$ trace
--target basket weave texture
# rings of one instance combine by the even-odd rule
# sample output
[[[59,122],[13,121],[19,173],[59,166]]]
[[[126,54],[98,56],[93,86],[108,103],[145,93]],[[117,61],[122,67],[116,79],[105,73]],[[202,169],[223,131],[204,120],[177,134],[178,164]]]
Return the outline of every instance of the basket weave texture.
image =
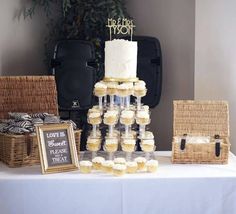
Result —
[[[173,128],[173,136],[174,134],[172,145],[172,163],[205,163],[226,164],[228,161],[228,157],[230,148],[229,137],[230,134],[229,129],[229,109],[227,101],[202,101],[182,100],[174,101]],[[198,144],[190,143],[186,143],[186,146],[184,150],[180,150],[180,143],[177,143],[175,137],[179,137],[185,134],[192,136],[210,136],[211,138],[210,143]],[[220,154],[217,158],[215,151],[215,143],[214,136],[218,134],[223,141],[220,146]]]
[[[57,97],[57,93],[55,80],[54,76],[2,76],[0,79],[0,119],[4,119],[8,118],[8,112],[22,112],[31,113],[46,112],[51,114],[58,115]],[[5,163],[10,167],[18,167],[32,165],[39,163],[39,153],[37,140],[36,136],[32,135],[13,135],[0,133],[0,160]],[[80,137],[81,131],[77,130],[75,133],[75,140],[78,153],[80,150]]]

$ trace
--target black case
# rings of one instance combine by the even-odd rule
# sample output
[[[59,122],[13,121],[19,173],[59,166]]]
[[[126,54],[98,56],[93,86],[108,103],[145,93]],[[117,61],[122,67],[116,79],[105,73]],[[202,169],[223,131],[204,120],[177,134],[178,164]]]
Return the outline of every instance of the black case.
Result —
[[[52,74],[55,75],[56,82],[58,94],[58,99],[59,109],[89,109],[93,104],[93,89],[96,79],[96,68],[94,67],[95,55],[93,43],[79,40],[65,40],[63,41],[59,41],[56,46],[54,52],[54,56],[52,60]]]
[[[142,98],[142,102],[146,105],[148,105],[152,108],[159,104],[161,96],[162,84],[162,57],[161,46],[159,41],[157,38],[145,36],[134,36],[132,41],[137,41],[138,43],[138,50],[137,71],[137,75],[140,79],[145,81],[146,83],[147,90],[147,94],[146,96]],[[130,39],[130,36],[125,38]]]

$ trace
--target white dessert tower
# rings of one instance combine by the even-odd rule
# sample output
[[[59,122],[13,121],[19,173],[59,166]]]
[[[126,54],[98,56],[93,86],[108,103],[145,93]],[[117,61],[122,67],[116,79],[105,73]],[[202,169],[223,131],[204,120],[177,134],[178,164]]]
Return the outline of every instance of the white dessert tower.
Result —
[[[88,111],[88,121],[93,127],[87,141],[87,150],[93,152],[93,157],[96,156],[96,152],[101,149],[105,150],[109,155],[109,159],[113,159],[113,153],[117,151],[119,148],[127,154],[126,158],[130,160],[132,153],[137,149],[137,142],[139,142],[142,149],[147,155],[155,150],[155,143],[153,134],[149,131],[146,131],[146,126],[150,124],[150,116],[149,107],[141,105],[141,98],[146,95],[147,91],[145,82],[137,79],[137,42],[120,39],[110,40],[105,42],[105,79],[95,84],[94,91],[94,95],[99,98],[99,105],[94,107]],[[104,138],[102,136],[98,126],[102,123],[107,126],[107,132]],[[130,104],[131,96],[134,96],[136,100],[135,104]],[[138,130],[132,130],[135,125],[139,127]],[[103,100],[108,100],[109,102],[104,104]],[[105,99],[108,95],[109,99]]]

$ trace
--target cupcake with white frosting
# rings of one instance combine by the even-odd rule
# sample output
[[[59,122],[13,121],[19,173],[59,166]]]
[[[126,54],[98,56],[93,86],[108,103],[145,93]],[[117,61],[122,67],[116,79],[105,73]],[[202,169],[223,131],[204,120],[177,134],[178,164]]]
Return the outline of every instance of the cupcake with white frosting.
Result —
[[[134,111],[128,110],[123,110],[121,113],[120,120],[121,124],[128,125],[132,125],[134,122],[134,115],[135,117]]]
[[[105,143],[104,145],[105,151],[109,152],[113,152],[117,151],[118,147],[118,138],[107,138],[105,139]]]
[[[118,117],[118,111],[114,110],[111,110],[107,111],[104,115],[104,124],[109,125],[115,125],[117,123]]]
[[[142,139],[141,143],[141,147],[142,151],[147,152],[153,152],[155,147],[155,143],[154,139]]]
[[[117,89],[118,83],[116,82],[106,82],[107,88],[107,94],[110,95],[116,95],[117,93]]]
[[[97,138],[88,137],[87,142],[87,150],[90,151],[95,152],[99,150],[100,150],[101,144],[101,138],[97,137]]]
[[[122,146],[122,151],[127,152],[134,152],[135,148],[136,141],[135,139],[125,138],[123,140],[122,138],[121,148]]]
[[[132,95],[133,91],[133,83],[123,83],[117,86],[117,95],[121,97],[126,97]]]
[[[116,176],[121,176],[125,174],[127,166],[126,168],[126,165],[122,164],[114,164],[113,167],[113,174]]]
[[[95,84],[94,89],[94,95],[98,97],[102,97],[106,95],[107,93],[107,88],[106,84],[102,82],[99,82]]]
[[[136,173],[138,168],[138,166],[136,162],[134,161],[130,161],[126,163],[127,168],[126,171],[128,173]]]
[[[113,172],[113,168],[114,162],[110,160],[104,160],[106,161],[102,162],[102,170],[107,173],[112,173]]]
[[[136,157],[134,161],[137,163],[138,167],[138,170],[145,170],[145,165],[147,161],[146,158],[142,157],[137,157],[137,159]]]
[[[114,163],[117,164],[124,164],[125,166],[126,162],[125,158],[119,157],[118,157],[114,159]]]
[[[92,159],[93,169],[97,170],[101,170],[102,166],[102,163],[106,160],[102,157],[98,156]]]
[[[101,117],[101,113],[99,112],[91,112],[93,113],[89,113],[88,116],[88,123],[92,124],[93,125],[99,125],[102,121]]]
[[[147,91],[146,87],[146,83],[144,81],[140,80],[141,81],[136,82],[134,86],[134,96],[138,97],[142,97],[146,96]]]
[[[150,160],[146,162],[146,167],[148,172],[152,172],[152,173],[157,171],[158,167],[158,161],[156,160]]]
[[[149,112],[143,111],[138,111],[136,115],[136,123],[140,125],[148,125],[150,122],[150,116]]]
[[[90,173],[92,169],[92,165],[91,161],[80,161],[79,166],[80,164],[80,172],[83,173]]]

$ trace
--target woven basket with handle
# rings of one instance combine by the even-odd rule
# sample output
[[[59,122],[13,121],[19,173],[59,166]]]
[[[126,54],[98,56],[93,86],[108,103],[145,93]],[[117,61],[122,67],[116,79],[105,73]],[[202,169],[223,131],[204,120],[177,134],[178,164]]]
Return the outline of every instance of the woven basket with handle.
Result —
[[[8,112],[22,112],[31,113],[46,112],[51,114],[58,115],[57,94],[55,80],[54,76],[2,76],[0,79],[0,119],[8,119]],[[10,167],[17,167],[38,164],[39,162],[39,152],[38,148],[37,139],[35,135],[13,135],[0,133],[0,160],[5,163]],[[80,137],[81,131],[76,129],[75,134],[75,139],[78,153],[80,149]]]
[[[172,163],[198,163],[221,164],[227,164],[230,147],[229,138],[229,112],[228,103],[225,101],[202,101],[182,100],[174,101],[173,129],[172,154]],[[176,139],[179,137],[184,135],[191,136],[210,136],[210,143],[186,143],[183,149],[180,144]],[[219,145],[217,153],[217,147],[216,143],[217,141],[214,136],[218,135],[222,141]]]

